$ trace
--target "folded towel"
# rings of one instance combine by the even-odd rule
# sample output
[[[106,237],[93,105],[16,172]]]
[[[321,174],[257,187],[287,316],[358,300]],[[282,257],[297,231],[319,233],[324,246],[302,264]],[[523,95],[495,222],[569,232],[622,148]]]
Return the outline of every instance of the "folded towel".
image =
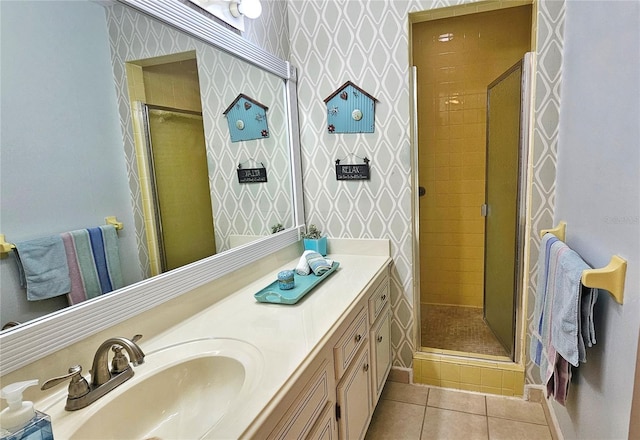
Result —
[[[311,270],[311,269],[307,260],[307,255],[314,252],[315,251],[307,250],[303,252],[303,253],[295,269],[295,271],[298,275],[305,276],[310,274]]]
[[[547,396],[549,397],[553,396],[556,401],[562,405],[565,406],[569,391],[569,388],[571,380],[571,365],[557,353],[554,363],[553,373],[546,385],[547,391]]]
[[[59,235],[52,236],[16,243],[15,252],[21,286],[26,288],[27,298],[30,301],[42,300],[66,294],[71,290],[71,282],[63,242]]]
[[[97,267],[96,269],[89,233],[86,229],[70,231],[76,253],[77,262],[80,272],[85,292],[85,300],[97,297],[102,294]]]
[[[547,384],[554,372],[557,355],[556,348],[553,343],[552,332],[553,315],[556,313],[553,309],[554,297],[557,292],[555,287],[557,283],[556,279],[557,273],[555,269],[558,265],[558,260],[561,254],[569,249],[562,241],[557,240],[552,243],[549,251],[548,270],[546,288],[546,294],[544,299],[544,303],[542,325],[542,341],[543,347],[540,367],[541,377],[543,384]]]
[[[62,239],[64,244],[71,283],[71,291],[66,295],[70,306],[85,301],[87,297],[77,257],[76,251],[71,233],[66,232],[61,234]]]
[[[103,225],[99,227],[102,233],[103,244],[106,260],[107,270],[113,290],[115,290],[124,287],[119,252],[117,231],[115,227],[111,225]]]
[[[122,275],[119,255],[116,229],[111,224],[98,227],[73,231],[63,235],[66,245],[68,259],[72,274],[72,290],[68,296],[68,300],[71,305],[93,298],[120,288],[124,286]]]
[[[306,259],[308,264],[312,271],[315,275],[319,276],[331,269],[332,263],[324,258],[318,252],[311,251],[306,255]]]
[[[583,285],[582,304],[582,335],[584,340],[584,344],[588,347],[591,347],[596,344],[596,339],[594,321],[593,313],[595,304],[598,297],[598,289],[594,288],[589,288]],[[586,362],[586,360],[582,362]]]
[[[553,313],[551,325],[551,340],[558,354],[573,366],[578,367],[580,359],[580,350],[579,346],[582,341],[582,330],[580,321],[582,313],[581,306],[581,298],[582,288],[581,279],[583,271],[590,268],[577,253],[566,246],[559,253],[557,263],[553,269],[555,273],[555,283],[551,286],[554,290],[552,307]]]
[[[549,268],[550,253],[552,244],[559,240],[552,234],[547,233],[543,237],[541,243],[538,261],[538,272],[533,323],[533,327],[531,331],[530,349],[529,352],[531,360],[540,367],[543,348],[543,342],[542,338],[545,306],[545,301],[547,293],[547,287]]]

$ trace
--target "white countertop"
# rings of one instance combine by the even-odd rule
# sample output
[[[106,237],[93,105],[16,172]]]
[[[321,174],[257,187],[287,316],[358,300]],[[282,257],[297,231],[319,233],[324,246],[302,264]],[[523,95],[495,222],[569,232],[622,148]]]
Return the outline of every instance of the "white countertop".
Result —
[[[339,253],[327,257],[339,262],[341,266],[322,283],[294,305],[258,303],[252,295],[272,283],[280,270],[293,269],[297,263],[297,259],[288,263],[240,289],[209,307],[147,341],[141,340],[139,344],[147,354],[174,344],[202,338],[234,338],[247,342],[258,348],[264,359],[262,382],[242,406],[242,410],[228,415],[216,426],[214,438],[238,438],[265,409],[300,366],[319,346],[328,333],[345,315],[374,276],[390,262],[389,256],[371,255],[355,255]],[[83,410],[72,412],[60,410],[64,404],[60,397],[57,404],[47,410],[52,419],[55,437],[57,428],[72,422],[69,418],[82,417]],[[213,293],[216,288],[216,281],[199,289],[201,294]],[[148,361],[133,370],[141,372],[150,367]]]

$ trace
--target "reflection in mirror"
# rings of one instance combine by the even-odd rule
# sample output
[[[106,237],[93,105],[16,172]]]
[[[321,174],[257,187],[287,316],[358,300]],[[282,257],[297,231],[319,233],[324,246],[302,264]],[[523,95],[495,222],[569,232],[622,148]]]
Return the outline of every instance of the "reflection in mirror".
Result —
[[[294,226],[285,80],[118,3],[83,1],[23,1],[1,2],[2,130],[0,155],[1,203],[0,231],[10,243],[103,224],[105,216],[116,216],[124,225],[118,240],[124,282],[128,285],[214,253],[225,253],[233,246],[268,235],[273,225]],[[207,225],[211,240],[206,249],[163,266],[168,247],[174,251],[181,242],[180,232],[194,227],[179,225],[171,237],[163,235],[171,218],[159,213],[162,197],[152,183],[157,179],[156,160],[146,140],[154,138],[153,129],[145,130],[145,114],[151,106],[167,108],[172,115],[200,113],[206,161],[203,167],[212,224]],[[42,301],[28,301],[19,281],[13,254],[0,260],[0,325],[12,321],[25,322],[68,306],[64,296]],[[224,111],[240,92],[268,105],[269,138],[231,144]],[[249,161],[263,162],[269,175],[267,183],[239,184],[236,174],[237,164]],[[179,217],[192,217],[192,206],[180,207]],[[166,165],[175,165],[179,160],[169,155]],[[176,118],[160,117],[163,123]],[[178,144],[187,143],[180,134]]]

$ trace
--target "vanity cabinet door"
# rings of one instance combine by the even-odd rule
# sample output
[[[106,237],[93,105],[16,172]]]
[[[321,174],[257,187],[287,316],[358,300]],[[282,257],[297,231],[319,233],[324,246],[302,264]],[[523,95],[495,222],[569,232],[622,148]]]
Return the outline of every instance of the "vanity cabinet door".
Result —
[[[356,440],[364,438],[371,416],[371,378],[370,355],[368,345],[366,345],[350,366],[337,388],[337,403],[336,414],[338,421],[339,438],[342,440]]]
[[[288,439],[306,439],[309,433],[315,426],[327,404],[333,407],[333,401],[331,388],[335,386],[331,376],[331,365],[326,359],[314,376],[304,384],[298,396],[291,405],[288,411],[268,438],[281,440]]]
[[[316,422],[306,440],[338,440],[337,426],[334,413],[334,405],[330,402],[329,402]]]
[[[370,343],[371,343],[372,359],[373,372],[372,373],[373,386],[372,401],[372,406],[375,407],[384,387],[387,377],[391,367],[391,353],[390,330],[390,309],[388,306],[380,316],[378,322],[372,327]]]

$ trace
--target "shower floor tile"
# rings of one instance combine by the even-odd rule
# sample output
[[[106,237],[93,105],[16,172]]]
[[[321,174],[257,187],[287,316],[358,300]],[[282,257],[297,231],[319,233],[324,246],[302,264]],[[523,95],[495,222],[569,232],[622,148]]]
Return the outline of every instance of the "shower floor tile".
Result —
[[[428,304],[421,304],[421,345],[425,347],[496,356],[508,356],[507,352],[497,340],[483,319],[483,312],[481,308]]]

